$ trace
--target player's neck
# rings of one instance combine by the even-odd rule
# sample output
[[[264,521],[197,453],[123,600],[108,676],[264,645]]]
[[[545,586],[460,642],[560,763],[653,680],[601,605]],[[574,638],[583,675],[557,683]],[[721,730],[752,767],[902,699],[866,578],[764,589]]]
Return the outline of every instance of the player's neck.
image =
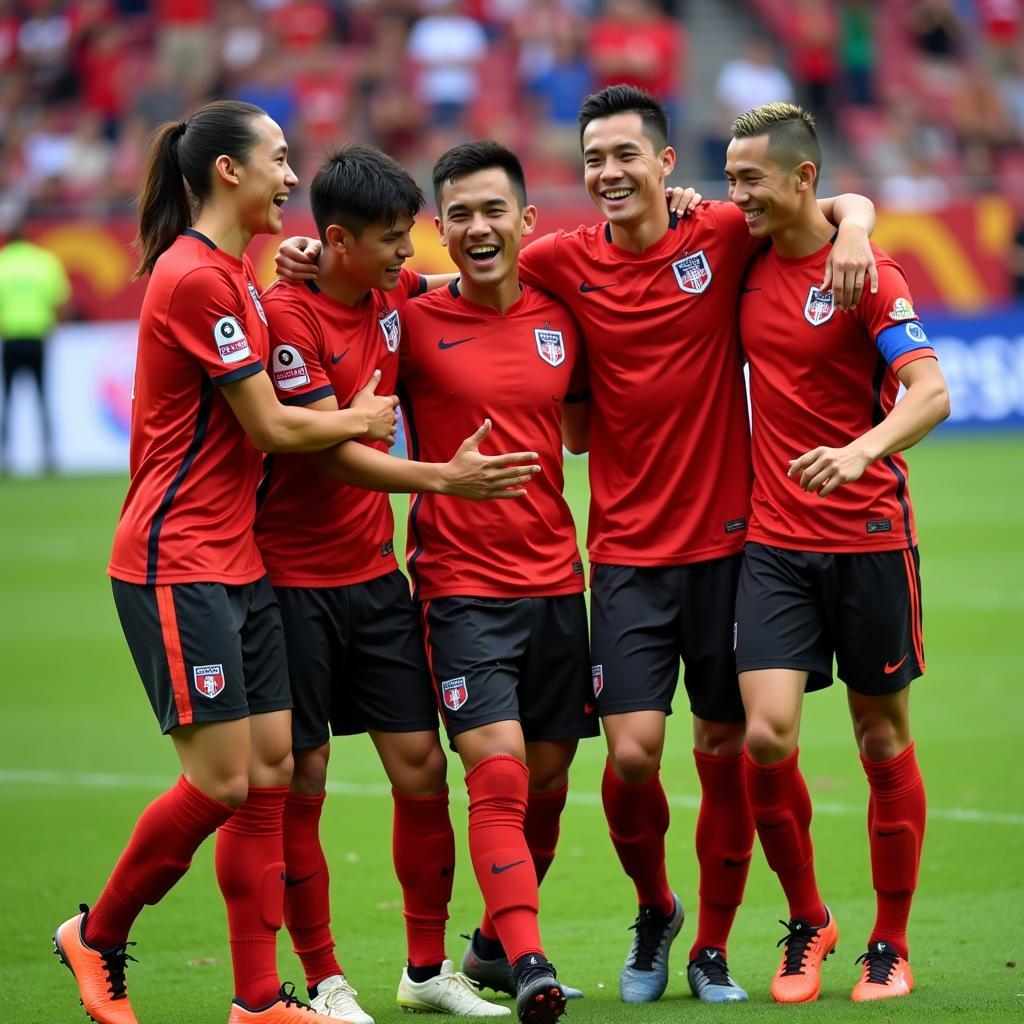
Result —
[[[633,221],[621,223],[609,222],[612,242],[618,247],[630,252],[640,254],[661,240],[669,226],[669,216],[667,204],[663,204],[646,216]]]
[[[333,247],[326,246],[320,258],[320,269],[316,282],[319,289],[331,298],[345,305],[355,306],[364,300],[369,291],[365,283],[357,282],[346,271],[345,266]]]
[[[790,223],[780,227],[772,233],[772,243],[777,255],[787,259],[798,259],[810,255],[823,247],[835,234],[836,228],[823,216],[815,202],[812,209],[802,213]]]
[[[215,202],[203,206],[191,228],[209,238],[220,250],[237,259],[241,259],[253,233],[239,224],[237,211],[218,206]]]
[[[465,275],[461,275],[458,286],[460,294],[468,301],[481,306],[495,309],[503,316],[520,297],[521,290],[517,268],[506,278],[493,284],[478,285]]]

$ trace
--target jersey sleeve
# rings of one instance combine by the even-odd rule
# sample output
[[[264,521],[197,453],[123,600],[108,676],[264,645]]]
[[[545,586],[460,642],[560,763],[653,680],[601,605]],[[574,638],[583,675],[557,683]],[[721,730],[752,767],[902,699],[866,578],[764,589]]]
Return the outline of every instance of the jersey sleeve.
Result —
[[[264,301],[271,341],[270,374],[279,401],[286,405],[307,405],[335,394],[323,363],[323,336],[318,320],[310,309],[293,300],[277,298],[272,291]]]
[[[591,399],[586,351],[579,333],[578,329],[574,329],[575,351],[576,355],[564,402],[568,404],[576,404]]]
[[[916,359],[930,357],[935,359],[935,352],[915,312],[906,280],[900,268],[891,261],[882,259],[877,262],[879,286],[876,294],[865,292],[857,314],[885,360],[895,372]]]
[[[427,292],[427,280],[425,276],[405,267],[400,270],[399,291],[408,299],[415,298]]]
[[[178,283],[170,298],[167,315],[169,332],[178,345],[198,361],[214,385],[219,387],[246,378],[264,369],[257,346],[250,344],[244,330],[243,299],[231,277],[214,267],[199,267],[186,274]]]
[[[557,233],[550,233],[540,237],[522,249],[519,259],[519,264],[521,279],[524,284],[544,290],[550,290],[551,275],[555,273],[557,265],[556,259]]]

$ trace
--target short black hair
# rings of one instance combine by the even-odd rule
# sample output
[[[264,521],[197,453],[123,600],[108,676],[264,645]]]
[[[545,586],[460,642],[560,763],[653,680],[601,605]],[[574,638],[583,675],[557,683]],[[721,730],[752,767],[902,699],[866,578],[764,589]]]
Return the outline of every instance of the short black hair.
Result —
[[[635,113],[640,116],[644,133],[657,151],[664,149],[669,142],[669,120],[664,106],[654,97],[641,89],[625,84],[615,84],[587,96],[581,105],[578,116],[581,148],[585,129],[591,121],[623,113]]]
[[[339,224],[358,237],[369,224],[379,223],[392,226],[402,217],[413,217],[423,208],[425,201],[422,191],[405,169],[392,158],[374,147],[358,144],[349,144],[333,152],[316,172],[310,188],[310,202],[314,219],[321,239],[326,241],[326,230],[332,224]]]
[[[435,202],[439,216],[441,216],[441,192],[445,184],[479,171],[497,168],[505,172],[521,208],[527,206],[527,196],[525,176],[520,160],[508,148],[493,140],[479,140],[458,145],[445,152],[433,166],[432,179]]]

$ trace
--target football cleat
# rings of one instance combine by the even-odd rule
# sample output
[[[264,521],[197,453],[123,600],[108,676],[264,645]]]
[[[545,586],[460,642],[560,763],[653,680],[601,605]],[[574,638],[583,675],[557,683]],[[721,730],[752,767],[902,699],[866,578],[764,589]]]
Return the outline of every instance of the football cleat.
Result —
[[[795,919],[779,922],[787,927],[787,933],[776,945],[785,945],[779,969],[771,983],[771,994],[774,1001],[781,1003],[799,1003],[817,1000],[820,990],[820,968],[825,959],[835,951],[839,936],[835,922],[826,906],[826,922],[819,926],[813,926],[805,920]]]
[[[320,1015],[310,1006],[296,998],[294,994],[294,986],[290,983],[285,983],[280,989],[277,1000],[266,1007],[257,1010],[251,1009],[237,998],[232,1003],[228,1024],[337,1024],[338,1018],[329,1018]]]
[[[407,969],[403,970],[397,994],[398,1005],[406,1012],[423,1013],[445,1013],[458,1016],[475,1017],[502,1017],[512,1015],[509,1008],[488,1002],[479,995],[478,986],[463,973],[455,971],[452,961],[444,960],[440,974],[423,982],[411,981]]]
[[[856,1002],[886,999],[909,995],[915,987],[909,961],[902,957],[888,943],[877,941],[870,944],[867,951],[855,962],[863,964],[862,978],[855,986],[851,994],[851,999]]]
[[[688,966],[687,975],[691,991],[699,1001],[706,1003],[748,1002],[748,994],[730,976],[726,960],[722,951],[714,948],[702,948]]]
[[[556,972],[550,963],[538,954],[527,954],[518,960],[514,974],[516,981],[516,1009],[520,1024],[554,1024],[565,1012],[566,997],[562,987],[556,979]]]
[[[311,997],[310,1004],[312,1009],[322,1016],[336,1021],[346,1020],[352,1024],[374,1024],[373,1018],[362,1009],[356,1000],[357,992],[343,975],[333,975],[320,982],[315,989],[316,995]]]
[[[462,961],[462,972],[481,988],[491,988],[497,993],[503,993],[515,998],[516,990],[511,967],[505,955],[495,958],[485,958],[480,954],[476,940],[480,933],[478,928],[471,937]],[[563,984],[561,986],[567,1000],[584,998],[582,990]]]
[[[97,1024],[138,1024],[128,999],[125,974],[127,961],[136,961],[126,952],[129,942],[106,950],[96,950],[84,941],[84,932],[89,910],[87,904],[80,904],[80,913],[61,924],[53,936],[54,952],[74,976],[78,986],[82,1005],[87,1015]]]
[[[631,927],[635,932],[634,940],[620,976],[620,996],[625,1003],[643,1003],[657,1001],[666,990],[668,979],[668,957],[670,946],[680,931],[684,920],[684,908],[678,896],[673,893],[674,906],[672,914],[663,915],[653,906],[641,905],[636,919]]]

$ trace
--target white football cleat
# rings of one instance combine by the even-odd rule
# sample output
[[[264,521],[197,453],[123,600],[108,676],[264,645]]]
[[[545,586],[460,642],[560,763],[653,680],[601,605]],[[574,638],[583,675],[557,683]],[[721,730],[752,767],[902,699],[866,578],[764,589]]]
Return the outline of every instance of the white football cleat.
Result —
[[[433,1013],[445,1013],[457,1016],[476,1017],[498,1017],[511,1016],[511,1008],[488,1002],[480,996],[478,987],[463,973],[455,971],[452,961],[445,959],[438,975],[424,982],[414,982],[409,977],[407,969],[403,971],[397,994],[398,1005],[406,1012]]]
[[[357,991],[353,988],[344,975],[334,975],[323,980],[316,987],[317,995],[311,999],[310,1005],[321,1016],[335,1020],[347,1021],[351,1024],[374,1024],[373,1018],[362,1009],[356,1001]]]

